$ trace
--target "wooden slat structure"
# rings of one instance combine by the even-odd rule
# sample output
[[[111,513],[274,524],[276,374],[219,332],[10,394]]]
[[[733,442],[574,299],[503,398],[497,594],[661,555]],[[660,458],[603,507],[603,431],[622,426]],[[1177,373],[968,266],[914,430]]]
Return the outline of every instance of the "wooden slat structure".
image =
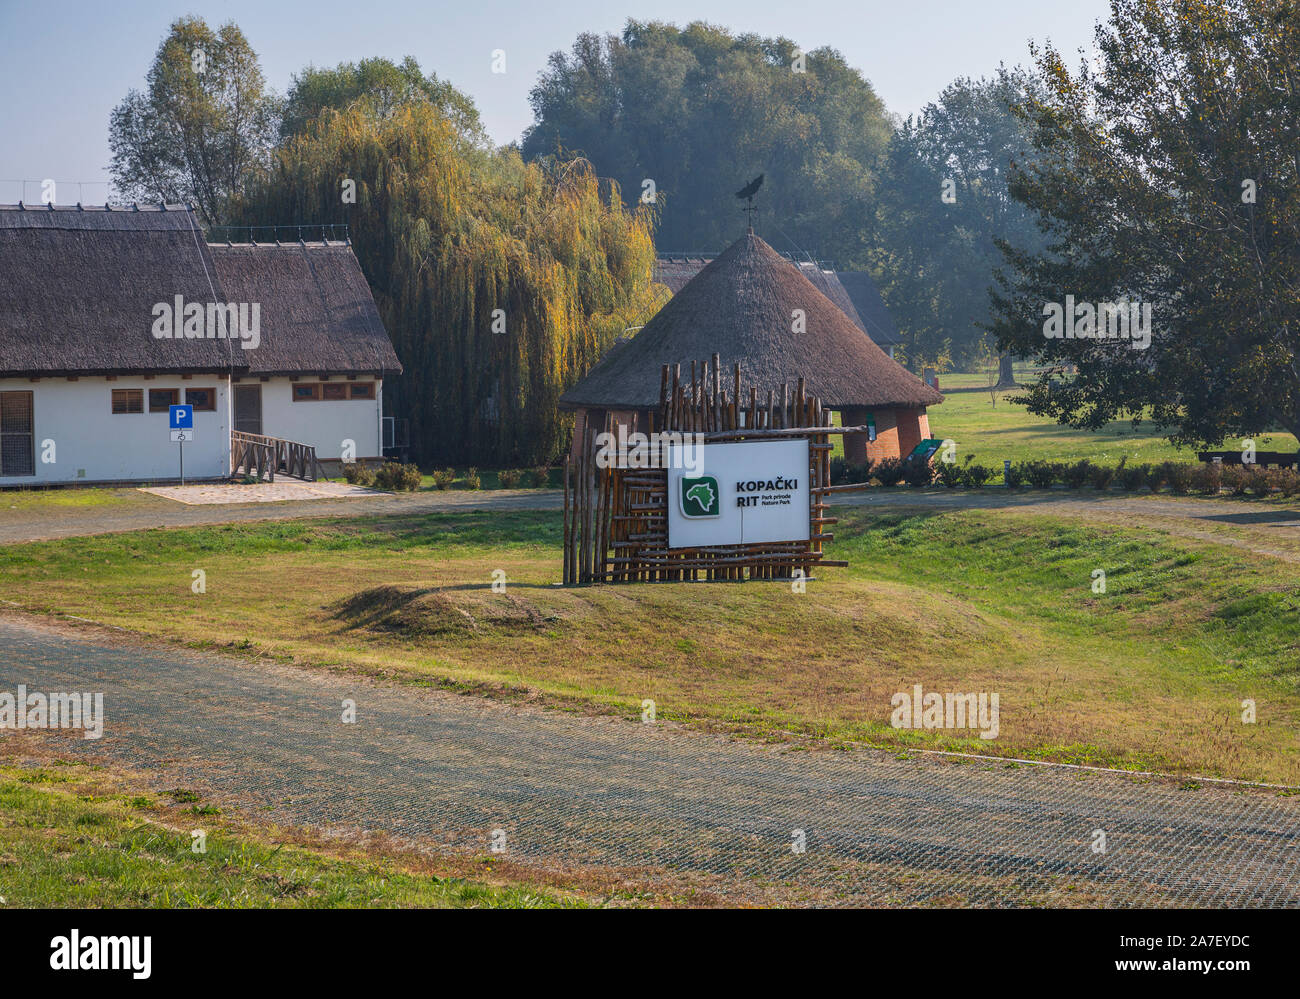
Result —
[[[324,477],[313,446],[277,438],[234,430],[231,435],[231,475],[249,475],[261,481],[273,482],[277,472],[307,481],[314,481]]]
[[[808,541],[669,549],[668,545],[667,468],[599,467],[598,434],[617,430],[608,414],[603,426],[586,426],[564,467],[564,544],[563,577],[565,585],[702,580],[790,579],[798,569],[808,578],[816,566],[846,566],[845,562],[825,559],[824,545],[834,537],[825,529],[837,521],[826,515],[830,480],[830,435],[866,431],[861,427],[836,427],[820,400],[807,393],[802,377],[792,391],[788,384],[762,393],[755,387],[743,388],[738,364],[724,388],[717,353],[710,362],[692,362],[688,376],[679,365],[662,367],[660,403],[650,420],[650,432],[699,434],[705,443],[803,439],[810,441],[810,536]]]

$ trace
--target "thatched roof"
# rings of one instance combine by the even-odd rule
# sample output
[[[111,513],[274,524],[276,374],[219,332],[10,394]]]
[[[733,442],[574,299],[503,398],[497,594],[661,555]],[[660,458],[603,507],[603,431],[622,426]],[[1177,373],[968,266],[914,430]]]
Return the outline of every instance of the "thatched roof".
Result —
[[[833,409],[848,406],[923,406],[942,402],[942,396],[888,357],[793,264],[753,233],[741,238],[697,274],[632,339],[608,352],[579,383],[560,398],[564,407],[651,408],[658,406],[662,365],[705,359],[718,352],[725,373],[738,361],[746,384],[766,389],[794,383],[803,376],[807,390]],[[804,333],[792,332],[792,312],[800,308],[807,319]]]
[[[349,245],[338,243],[295,243],[279,245],[210,245],[220,283],[230,301],[261,303],[260,347],[246,352],[251,374],[343,373],[399,374],[402,369],[378,313],[367,282]]]
[[[683,254],[672,254],[658,257],[655,262],[653,276],[654,281],[667,287],[675,295],[692,279],[713,259],[715,255]]]
[[[871,275],[866,272],[838,272],[838,280],[855,307],[864,328],[873,341],[883,347],[894,346],[903,343],[895,323]]]
[[[233,345],[221,340],[156,339],[152,336],[153,306],[182,294],[186,301],[212,301],[207,275],[214,269],[201,232],[184,206],[105,210],[104,206],[94,209],[0,206],[0,374],[23,376],[51,374],[120,374],[138,370],[180,373],[229,370]],[[235,345],[232,354],[245,354]]]
[[[381,322],[368,286],[349,246],[335,243],[256,246],[208,245],[191,210],[179,205],[118,208],[0,206],[0,373],[15,376],[212,372],[295,373],[397,373],[402,370]],[[187,302],[260,303],[260,348],[246,351],[229,339],[156,339],[152,333],[155,303],[173,303],[178,294]]]
[[[791,260],[811,283],[846,314],[853,322],[870,335],[871,331],[863,321],[849,293],[841,282],[837,272],[812,261]],[[673,294],[677,293],[706,266],[715,258],[716,254],[665,254],[656,259],[653,280],[668,287]],[[896,339],[883,341],[873,337],[873,341],[880,345],[901,342]]]

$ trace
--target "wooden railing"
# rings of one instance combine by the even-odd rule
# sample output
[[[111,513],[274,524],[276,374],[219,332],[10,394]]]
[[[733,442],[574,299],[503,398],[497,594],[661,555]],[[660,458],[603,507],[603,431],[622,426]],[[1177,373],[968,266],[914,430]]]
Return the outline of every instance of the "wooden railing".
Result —
[[[324,477],[313,446],[268,436],[233,431],[231,437],[231,474],[251,476],[261,481],[273,482],[277,472],[307,481],[313,481]]]

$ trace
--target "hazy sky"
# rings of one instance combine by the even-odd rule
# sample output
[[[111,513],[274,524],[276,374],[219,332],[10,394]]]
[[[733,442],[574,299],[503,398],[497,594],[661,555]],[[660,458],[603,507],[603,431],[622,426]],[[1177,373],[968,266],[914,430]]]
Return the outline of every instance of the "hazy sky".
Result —
[[[514,141],[532,120],[527,95],[551,51],[568,49],[580,31],[618,32],[628,18],[686,23],[701,19],[736,31],[789,37],[808,51],[827,44],[836,48],[869,79],[892,113],[915,113],[955,77],[988,75],[999,63],[1027,62],[1027,41],[1049,39],[1064,52],[1090,47],[1094,23],[1107,15],[1106,0],[820,0],[810,3],[769,0],[530,0],[470,0],[419,2],[412,0],[269,0],[177,3],[158,0],[59,0],[0,0],[0,180],[106,181],[110,156],[107,141],[108,114],[131,87],[140,87],[160,41],[175,17],[196,13],[214,27],[233,18],[257,51],[270,86],[284,93],[294,72],[307,65],[329,66],[370,56],[402,57],[408,54],[474,97],[490,135],[498,142]],[[506,74],[491,73],[491,52],[506,50]],[[20,196],[14,183],[0,183],[0,201],[13,202]],[[103,201],[105,187],[86,187],[82,201]],[[78,195],[61,186],[58,201],[77,201]],[[39,201],[39,186],[27,188],[26,200]]]

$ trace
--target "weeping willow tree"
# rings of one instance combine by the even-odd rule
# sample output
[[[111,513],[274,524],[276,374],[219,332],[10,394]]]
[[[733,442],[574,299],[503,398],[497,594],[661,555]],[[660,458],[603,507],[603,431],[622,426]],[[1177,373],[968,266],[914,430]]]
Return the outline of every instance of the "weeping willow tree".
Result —
[[[240,212],[245,222],[336,222],[345,215],[355,251],[406,372],[386,391],[394,413],[410,419],[413,456],[424,464],[530,465],[552,460],[566,444],[570,421],[557,410],[558,397],[627,329],[644,323],[661,303],[662,289],[652,285],[654,217],[645,208],[627,211],[616,188],[597,179],[584,161],[524,163],[514,149],[490,150],[474,143],[442,111],[428,104],[414,104],[381,116],[362,106],[326,111],[277,150],[268,176],[247,197]],[[343,190],[355,185],[355,203],[344,203]]]

